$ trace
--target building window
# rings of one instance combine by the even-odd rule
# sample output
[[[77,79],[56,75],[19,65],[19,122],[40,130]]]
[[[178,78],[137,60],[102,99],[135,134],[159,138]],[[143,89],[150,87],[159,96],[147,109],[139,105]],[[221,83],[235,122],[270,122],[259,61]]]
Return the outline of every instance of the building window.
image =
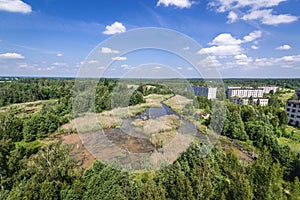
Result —
[[[291,118],[294,118],[294,114],[291,114]]]
[[[293,108],[292,113],[295,113],[296,110],[294,109]]]
[[[290,111],[290,108],[287,108],[287,111]]]
[[[286,105],[291,106],[291,104],[289,103]]]

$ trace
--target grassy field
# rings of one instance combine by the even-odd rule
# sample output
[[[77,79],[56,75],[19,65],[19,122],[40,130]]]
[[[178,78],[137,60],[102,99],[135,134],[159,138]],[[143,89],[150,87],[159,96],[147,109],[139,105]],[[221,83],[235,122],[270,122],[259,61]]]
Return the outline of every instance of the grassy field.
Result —
[[[278,98],[284,102],[285,102],[289,99],[293,97],[295,93],[295,91],[291,89],[281,89],[280,92],[280,94]]]
[[[122,107],[115,108],[111,110],[98,113],[88,113],[84,116],[73,120],[68,124],[64,126],[64,128],[73,129],[75,128],[75,123],[77,128],[79,132],[84,132],[95,131],[100,129],[119,128],[122,124],[124,120],[128,118],[133,117],[143,112],[148,108],[152,107],[161,107],[161,102],[171,97],[171,94],[163,95],[152,94],[145,97],[146,103],[139,104],[134,106]]]
[[[50,104],[50,105],[56,102],[58,100],[42,100],[38,101],[30,102],[14,104],[8,106],[0,107],[0,112],[7,112],[8,110],[12,110],[16,113],[20,115],[28,114],[33,113],[40,111],[43,106],[43,105]]]
[[[279,144],[282,145],[288,145],[292,150],[296,151],[300,151],[300,128],[296,128],[291,126],[287,126],[286,131],[289,136],[288,138],[286,137],[280,137],[278,140]]]

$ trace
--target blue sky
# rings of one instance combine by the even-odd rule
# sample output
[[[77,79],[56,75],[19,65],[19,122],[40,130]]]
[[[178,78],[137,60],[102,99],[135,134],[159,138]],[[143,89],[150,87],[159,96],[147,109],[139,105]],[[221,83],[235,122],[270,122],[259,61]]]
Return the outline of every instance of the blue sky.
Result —
[[[137,28],[150,27],[156,27],[172,29],[188,36],[197,41],[202,48],[194,52],[195,57],[205,55],[207,56],[205,60],[200,61],[204,66],[217,68],[223,78],[236,77],[243,77],[274,78],[283,77],[300,78],[300,0],[157,0],[40,0],[0,0],[0,76],[76,76],[85,59],[97,45],[109,38]],[[142,64],[149,67],[149,63],[168,65],[179,71],[184,70],[188,73],[181,72],[191,78],[194,74],[193,69],[187,63],[160,51],[142,51],[128,55],[129,59],[125,55],[111,66],[112,70],[127,72]],[[113,54],[119,49],[107,47],[106,52]]]

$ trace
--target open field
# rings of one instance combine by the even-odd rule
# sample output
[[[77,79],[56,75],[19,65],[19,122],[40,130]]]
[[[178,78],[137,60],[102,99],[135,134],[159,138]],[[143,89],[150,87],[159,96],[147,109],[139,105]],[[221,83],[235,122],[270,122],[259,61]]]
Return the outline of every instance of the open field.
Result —
[[[280,91],[280,95],[278,97],[281,101],[285,102],[289,99],[293,97],[295,93],[295,91],[291,89],[283,89],[281,90]]]
[[[134,120],[131,124],[135,127],[135,131],[139,132],[143,132],[144,134],[150,138],[150,142],[155,146],[161,146],[170,142],[177,133],[176,129],[178,129],[180,125],[180,121],[178,117],[174,115],[165,115],[167,116],[163,116],[156,119],[147,119],[149,120],[138,119]]]
[[[58,100],[40,100],[38,101],[30,102],[14,104],[8,106],[0,107],[0,112],[6,112],[11,109],[12,110],[14,110],[17,114],[21,115],[33,113],[40,111],[42,109],[43,105],[50,104],[50,105],[56,102]]]
[[[170,98],[172,96],[171,94],[163,95],[152,94],[145,97],[146,103],[139,104],[134,106],[122,107],[112,108],[114,109],[106,111],[99,113],[87,113],[85,116],[77,118],[73,120],[69,123],[62,127],[66,129],[70,129],[74,130],[76,124],[77,131],[81,132],[95,131],[100,129],[119,128],[123,124],[124,120],[135,116],[143,112],[148,108],[155,107],[161,107],[161,102],[166,99]]]
[[[201,130],[202,133],[206,133],[207,131],[207,127],[203,125],[199,119],[200,118],[196,118],[193,116],[197,113],[198,114],[205,112],[201,109],[195,109],[193,110],[193,114],[187,115],[185,115],[183,114],[184,108],[186,105],[194,103],[193,102],[193,100],[180,95],[176,95],[172,97],[163,102],[165,104],[177,113],[181,115],[184,119],[189,121],[196,125],[199,130]]]
[[[280,145],[288,145],[292,150],[296,151],[300,151],[300,128],[296,128],[291,126],[287,126],[286,131],[289,136],[289,138],[283,137],[278,138],[278,141]]]

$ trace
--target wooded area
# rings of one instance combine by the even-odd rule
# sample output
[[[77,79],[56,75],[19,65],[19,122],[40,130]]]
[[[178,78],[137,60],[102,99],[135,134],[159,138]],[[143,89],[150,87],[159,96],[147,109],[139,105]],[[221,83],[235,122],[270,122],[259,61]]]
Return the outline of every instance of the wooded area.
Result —
[[[290,131],[287,124],[287,116],[282,107],[284,103],[279,92],[270,95],[270,105],[265,107],[248,105],[239,106],[228,101],[226,108],[226,118],[222,132],[222,136],[213,149],[206,157],[200,157],[205,150],[203,145],[196,141],[172,164],[157,171],[122,172],[112,168],[96,160],[92,167],[85,170],[70,152],[72,147],[56,141],[43,141],[45,137],[66,132],[60,128],[72,119],[73,79],[48,79],[20,78],[8,81],[7,78],[0,82],[0,105],[2,109],[0,113],[0,199],[107,199],[187,199],[191,200],[206,199],[300,199],[300,152],[278,142],[279,138],[293,138],[294,131]],[[117,80],[109,79],[101,79],[96,87],[95,112],[101,112],[110,109],[114,106],[129,106],[114,100],[115,105],[111,105],[112,91],[120,91],[118,98],[122,98],[124,89],[122,85],[117,85]],[[262,80],[258,82],[251,80],[225,80],[225,84],[247,85],[258,84],[265,84],[276,85],[287,89],[300,88],[300,81],[296,79],[276,80]],[[129,97],[129,105],[135,105],[144,102],[144,96],[151,94],[167,94],[172,92],[168,87],[156,86],[148,90],[141,86]],[[225,138],[229,138],[255,151],[256,156],[247,161],[243,161],[235,152],[235,147]],[[45,99],[40,109],[34,109],[27,113],[25,108],[20,109],[12,106],[18,103],[32,102]],[[212,101],[199,96],[194,105],[210,114],[212,107]],[[89,105],[82,105],[84,111],[89,110]],[[203,81],[192,80],[193,83],[203,84]],[[82,98],[88,98],[84,93]],[[204,123],[209,124],[209,118]]]

